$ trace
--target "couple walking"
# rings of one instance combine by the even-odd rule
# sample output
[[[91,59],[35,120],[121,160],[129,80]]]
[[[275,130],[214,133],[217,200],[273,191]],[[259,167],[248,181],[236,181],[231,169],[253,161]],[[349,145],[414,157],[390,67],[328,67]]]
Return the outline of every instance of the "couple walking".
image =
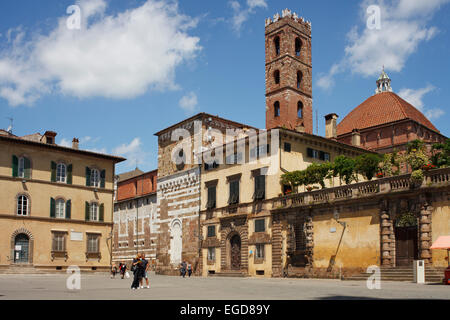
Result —
[[[190,263],[188,265],[185,260],[180,265],[180,274],[184,279],[187,271],[189,277],[191,277],[192,271],[192,267]]]
[[[133,290],[141,288],[142,290],[143,286],[143,280],[145,277],[147,288],[149,288],[149,284],[148,273],[149,265],[148,260],[145,259],[145,255],[143,254],[138,254],[136,258],[134,260],[133,258],[132,268],[131,270],[134,274],[133,282],[131,287]]]

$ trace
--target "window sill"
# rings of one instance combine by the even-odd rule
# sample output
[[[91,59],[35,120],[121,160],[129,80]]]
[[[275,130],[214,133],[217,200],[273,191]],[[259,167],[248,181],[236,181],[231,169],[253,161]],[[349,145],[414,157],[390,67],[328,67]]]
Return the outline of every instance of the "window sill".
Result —
[[[68,259],[68,255],[67,251],[52,251],[51,254],[51,261],[54,261],[56,259],[64,259],[66,262]]]
[[[263,264],[265,259],[263,258],[256,258],[255,256],[254,260],[254,264]]]
[[[86,257],[86,262],[90,260],[98,260],[99,263],[101,259],[101,253],[99,252],[87,252],[85,253]]]

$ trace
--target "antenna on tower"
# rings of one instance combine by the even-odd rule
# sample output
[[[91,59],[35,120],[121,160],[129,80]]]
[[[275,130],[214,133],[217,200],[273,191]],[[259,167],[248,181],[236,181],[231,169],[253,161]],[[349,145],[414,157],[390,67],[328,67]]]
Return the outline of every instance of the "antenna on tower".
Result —
[[[8,118],[5,118],[10,120],[10,125],[7,130],[8,132],[12,134],[13,126],[13,118],[6,117]]]

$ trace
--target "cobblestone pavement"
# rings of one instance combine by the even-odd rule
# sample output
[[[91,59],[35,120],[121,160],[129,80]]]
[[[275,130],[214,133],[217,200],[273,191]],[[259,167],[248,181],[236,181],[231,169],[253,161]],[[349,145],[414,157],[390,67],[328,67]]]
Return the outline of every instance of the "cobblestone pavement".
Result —
[[[13,299],[32,299],[54,300],[69,299],[76,300],[80,299],[91,300],[96,299],[117,300],[122,299],[173,300],[208,300],[212,299],[223,300],[242,300],[315,299],[319,300],[350,299],[450,299],[450,287],[438,284],[427,284],[423,285],[405,282],[382,282],[380,290],[368,290],[365,281],[344,281],[336,280],[260,278],[201,278],[197,277],[187,278],[151,275],[150,280],[150,289],[130,290],[131,279],[111,278],[107,275],[81,275],[81,289],[72,291],[67,289],[66,282],[68,275],[60,274],[56,275],[0,275],[0,300]]]

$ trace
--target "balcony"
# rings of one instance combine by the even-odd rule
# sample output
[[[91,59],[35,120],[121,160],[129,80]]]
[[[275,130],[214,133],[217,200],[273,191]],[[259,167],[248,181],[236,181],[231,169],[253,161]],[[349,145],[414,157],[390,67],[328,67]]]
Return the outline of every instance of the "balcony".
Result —
[[[299,193],[273,199],[272,202],[272,210],[276,210],[307,206],[318,204],[323,204],[353,199],[367,198],[380,195],[407,191],[441,187],[446,186],[450,186],[450,168],[445,168],[426,171],[424,171],[424,180],[420,186],[413,185],[410,181],[410,174],[396,176],[379,179],[337,187],[323,189],[315,191]]]

